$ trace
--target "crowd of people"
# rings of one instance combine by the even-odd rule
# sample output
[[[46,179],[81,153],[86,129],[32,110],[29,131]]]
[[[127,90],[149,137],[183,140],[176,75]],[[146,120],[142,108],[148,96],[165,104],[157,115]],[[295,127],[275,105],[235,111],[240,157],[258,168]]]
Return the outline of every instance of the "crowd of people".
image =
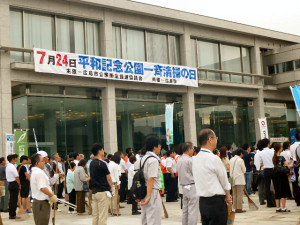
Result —
[[[9,219],[19,219],[16,212],[18,207],[26,213],[33,213],[35,224],[40,225],[48,224],[50,218],[51,202],[53,211],[60,212],[59,205],[62,198],[72,204],[67,212],[71,214],[83,215],[88,213],[93,215],[93,225],[105,225],[109,214],[120,217],[122,207],[120,203],[132,204],[132,215],[141,215],[142,224],[153,225],[161,224],[163,205],[162,197],[166,196],[166,202],[176,202],[180,200],[182,212],[182,225],[197,225],[200,210],[202,224],[219,225],[227,224],[228,215],[227,204],[233,204],[233,208],[236,213],[242,213],[246,212],[243,208],[243,197],[245,193],[250,196],[258,195],[260,204],[269,207],[276,207],[276,212],[281,213],[291,212],[286,206],[286,199],[294,199],[297,205],[300,206],[300,190],[299,175],[300,153],[300,133],[295,136],[299,141],[292,145],[288,142],[282,143],[270,143],[269,139],[259,140],[255,148],[245,143],[239,149],[234,149],[230,146],[222,146],[217,150],[218,139],[212,129],[202,129],[198,136],[199,147],[195,147],[191,142],[181,143],[178,148],[165,151],[161,149],[161,143],[159,138],[151,136],[146,139],[144,147],[135,154],[131,147],[126,149],[126,155],[121,151],[110,154],[106,154],[102,145],[97,143],[92,146],[88,162],[83,154],[75,153],[70,153],[64,162],[58,153],[53,153],[50,158],[46,151],[39,151],[30,157],[23,155],[18,162],[18,155],[14,154],[7,156],[8,165],[4,157],[0,158],[0,178],[7,190],[1,198],[0,212],[9,212]],[[142,171],[146,186],[144,199],[137,199],[134,193],[136,175],[137,171]]]

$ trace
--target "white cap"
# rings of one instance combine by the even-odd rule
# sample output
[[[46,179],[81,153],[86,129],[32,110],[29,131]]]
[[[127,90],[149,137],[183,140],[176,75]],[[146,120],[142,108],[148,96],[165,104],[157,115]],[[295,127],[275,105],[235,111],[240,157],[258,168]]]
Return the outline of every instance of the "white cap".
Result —
[[[38,151],[37,154],[40,154],[43,158],[48,156],[48,154],[44,151]]]

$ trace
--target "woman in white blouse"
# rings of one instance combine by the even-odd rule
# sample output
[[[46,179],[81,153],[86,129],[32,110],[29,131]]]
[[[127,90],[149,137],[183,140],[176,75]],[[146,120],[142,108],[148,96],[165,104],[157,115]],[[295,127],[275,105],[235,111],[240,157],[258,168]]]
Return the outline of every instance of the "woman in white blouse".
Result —
[[[74,162],[70,162],[68,171],[66,179],[67,191],[67,192],[69,195],[69,201],[70,203],[75,205],[76,203],[76,194],[74,182],[74,171],[76,166]],[[69,209],[68,213],[76,213],[73,208],[69,207]]]
[[[115,186],[115,195],[113,198],[113,204],[111,207],[112,210],[113,208],[113,214],[116,215],[120,215],[118,207],[119,201],[118,203],[118,198],[119,196],[118,191],[120,188],[120,172],[119,168],[120,160],[121,160],[119,155],[118,154],[114,154],[111,158],[109,163],[108,165],[108,169],[109,169],[112,181]]]
[[[243,191],[246,183],[245,180],[245,175],[246,169],[244,161],[242,158],[245,152],[241,149],[239,149],[234,152],[235,156],[234,157],[230,159],[230,175],[233,179],[232,189],[233,191],[233,197],[232,195],[233,201],[233,208],[235,208],[235,212],[238,213],[242,213],[246,211],[242,209],[243,203]]]

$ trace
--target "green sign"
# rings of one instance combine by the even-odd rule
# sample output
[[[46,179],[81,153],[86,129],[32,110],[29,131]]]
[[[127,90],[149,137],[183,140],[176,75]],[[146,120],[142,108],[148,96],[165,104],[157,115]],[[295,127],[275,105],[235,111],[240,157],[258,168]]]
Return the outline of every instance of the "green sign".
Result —
[[[24,155],[28,156],[28,131],[20,131],[16,130],[15,133],[15,153],[19,155],[19,159],[22,155]]]

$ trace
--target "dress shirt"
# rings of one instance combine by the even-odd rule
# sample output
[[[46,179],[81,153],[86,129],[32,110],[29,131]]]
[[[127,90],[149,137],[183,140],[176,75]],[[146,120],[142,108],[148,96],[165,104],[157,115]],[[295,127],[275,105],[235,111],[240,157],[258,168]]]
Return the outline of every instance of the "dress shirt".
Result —
[[[265,148],[264,147],[263,151],[260,152],[260,158],[263,164],[264,168],[265,169],[270,168],[274,168],[274,165],[272,160],[274,155],[274,151],[273,149]]]
[[[113,161],[111,161],[108,163],[108,167],[111,177],[113,183],[118,185],[120,184],[119,175],[119,168],[118,164],[117,164]]]
[[[193,184],[195,183],[194,181],[192,167],[193,161],[192,159],[189,155],[185,154],[184,154],[178,159],[177,164],[177,168],[179,180],[180,185],[184,186],[187,185]]]
[[[41,191],[41,188],[46,188],[52,193],[50,185],[49,179],[45,173],[44,171],[37,167],[33,167],[32,170],[32,172],[30,180],[30,185],[31,189],[32,197],[37,200],[49,200],[49,196],[45,194]]]
[[[5,166],[1,164],[0,165],[0,180],[2,181],[6,180],[6,166]]]
[[[166,160],[166,165],[167,173],[171,173],[168,171],[168,168],[171,168],[172,172],[175,173],[176,173],[176,170],[175,159],[174,159],[170,157],[169,156]]]
[[[195,183],[197,194],[197,196],[204,197],[211,197],[217,195],[226,195],[225,190],[230,190],[232,185],[228,182],[227,173],[223,164],[220,158],[212,153],[210,150],[202,148],[194,159],[192,169],[193,167],[193,172]]]
[[[12,182],[16,181],[16,177],[19,177],[18,172],[16,168],[13,164],[9,163],[8,164],[6,168],[6,176],[7,182]]]
[[[290,150],[286,149],[287,150],[282,151],[280,155],[284,157],[287,163],[290,163],[291,159],[291,154]]]
[[[257,171],[259,171],[263,169],[263,167],[261,167],[261,160],[260,155],[261,151],[260,150],[256,150],[256,153],[254,157],[254,164],[256,168]]]
[[[75,190],[74,179],[74,173],[73,171],[69,169],[67,173],[66,180],[67,188],[67,192],[70,193],[71,193],[74,188]]]
[[[126,169],[127,170],[125,162],[123,159],[121,159],[120,164],[121,173],[125,173]]]
[[[231,158],[229,162],[230,164],[230,174],[233,179],[233,186],[240,185],[244,185],[246,184],[245,179],[246,168],[245,165],[244,160],[237,155],[232,158]]]
[[[293,161],[296,161],[296,149],[300,144],[300,142],[296,142],[290,146],[290,150],[292,158],[293,158]]]
[[[128,159],[126,166],[126,167],[128,171],[131,165],[131,163]]]

